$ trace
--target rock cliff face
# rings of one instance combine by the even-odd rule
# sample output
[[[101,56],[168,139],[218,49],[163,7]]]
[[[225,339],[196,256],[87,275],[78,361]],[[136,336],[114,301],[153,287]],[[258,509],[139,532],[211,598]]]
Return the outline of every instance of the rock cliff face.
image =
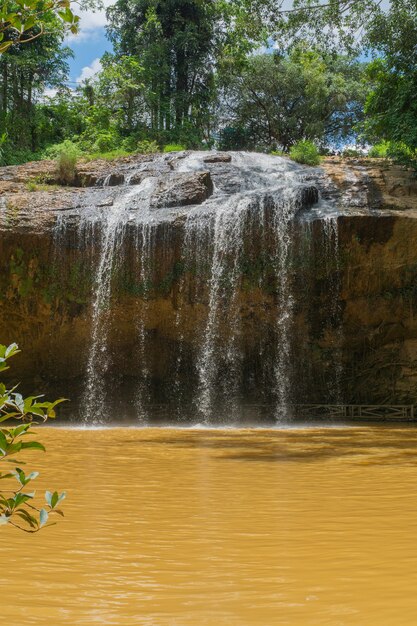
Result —
[[[138,157],[114,163],[85,164],[78,173],[79,188],[61,188],[38,180],[53,180],[53,164],[34,164],[18,168],[4,168],[0,175],[0,341],[18,342],[24,352],[16,358],[12,376],[23,381],[25,390],[53,392],[74,399],[68,413],[77,416],[80,404],[95,407],[100,415],[126,414],[153,417],[158,405],[169,405],[171,418],[198,414],[233,419],[240,405],[257,404],[255,418],[274,407],[300,402],[417,403],[417,210],[414,180],[410,174],[385,165],[377,167],[361,162],[328,160],[321,169],[303,168],[280,158],[236,154],[181,153],[163,157]]]

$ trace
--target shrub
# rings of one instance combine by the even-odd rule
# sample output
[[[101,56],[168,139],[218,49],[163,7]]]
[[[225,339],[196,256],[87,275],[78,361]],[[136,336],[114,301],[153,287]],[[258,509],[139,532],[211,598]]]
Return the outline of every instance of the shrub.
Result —
[[[56,155],[56,173],[59,183],[65,185],[70,185],[74,183],[77,172],[77,160],[80,155],[80,151],[76,145],[71,140],[67,140],[51,148],[51,153],[54,148]]]
[[[26,183],[26,189],[30,192],[34,192],[38,190],[38,187],[35,181],[31,180]]]
[[[139,141],[137,136],[130,135],[130,136],[124,138],[121,142],[121,149],[129,153],[135,152],[137,149],[138,141]]]
[[[152,140],[142,140],[137,143],[136,150],[136,152],[142,154],[154,154],[158,152],[159,152],[159,147],[156,141]]]
[[[178,144],[168,144],[164,146],[163,151],[165,153],[175,152],[179,151],[183,151],[187,149],[184,145]]]
[[[397,163],[404,166],[417,170],[417,150],[408,146],[402,142],[392,142],[394,141],[388,143],[387,153],[387,157],[390,158]]]
[[[223,151],[236,150],[244,150],[253,147],[249,139],[249,136],[247,130],[241,126],[235,127],[225,127],[220,131],[217,145],[218,149]]]
[[[76,150],[78,154],[81,154],[81,151],[78,146],[74,141],[70,140],[66,140],[62,142],[50,145],[43,151],[42,156],[45,159],[49,159],[53,160],[58,158],[62,151],[66,149],[72,149]]]
[[[16,458],[23,449],[45,450],[44,446],[37,441],[28,439],[32,434],[31,427],[35,419],[45,422],[49,418],[55,418],[55,406],[64,400],[46,402],[39,396],[24,398],[16,391],[16,387],[9,390],[4,384],[0,382],[0,463],[16,464]],[[35,498],[36,494],[32,489],[32,483],[38,477],[38,472],[25,472],[19,467],[15,467],[13,471],[0,472],[0,479],[12,480],[17,481],[11,488],[4,492],[0,490],[0,526],[9,525],[30,533],[38,532],[42,527],[47,526],[50,515],[56,513],[63,516],[62,511],[57,507],[65,497],[65,493],[45,491],[45,502],[41,505],[36,502]],[[17,354],[19,350],[15,343],[9,346],[0,345],[0,372],[8,369],[7,360]],[[18,426],[12,427],[3,425],[10,420],[17,420],[21,422]]]
[[[115,132],[109,131],[102,131],[96,135],[94,142],[92,146],[92,152],[96,152],[98,153],[103,152],[105,153],[111,151],[117,147],[118,143],[120,143],[120,139]]]
[[[368,153],[368,156],[374,158],[387,158],[390,145],[388,141],[383,141],[371,147]]]
[[[293,145],[290,150],[289,155],[292,160],[298,163],[313,166],[320,164],[320,157],[319,152],[316,146],[313,142],[306,140],[303,141],[300,141]]]
[[[83,158],[85,161],[102,160],[111,161],[128,156],[132,153],[122,149],[115,149],[108,152],[99,152],[89,153],[83,154]]]
[[[283,150],[272,150],[269,155],[282,157],[288,156]]]

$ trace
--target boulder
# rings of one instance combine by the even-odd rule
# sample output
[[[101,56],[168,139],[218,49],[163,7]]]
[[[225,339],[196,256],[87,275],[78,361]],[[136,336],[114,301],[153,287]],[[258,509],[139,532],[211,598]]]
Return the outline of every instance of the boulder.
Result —
[[[232,157],[230,154],[224,153],[214,153],[212,154],[207,155],[209,156],[204,157],[203,162],[206,163],[229,163],[232,161]]]
[[[174,174],[164,178],[158,182],[150,204],[151,208],[166,208],[186,206],[200,204],[210,197],[213,192],[213,185],[209,171]]]

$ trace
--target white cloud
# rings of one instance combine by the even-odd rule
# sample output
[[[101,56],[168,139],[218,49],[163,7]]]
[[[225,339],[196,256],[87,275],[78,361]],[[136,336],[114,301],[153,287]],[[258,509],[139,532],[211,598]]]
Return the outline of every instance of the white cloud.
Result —
[[[86,79],[90,79],[96,75],[101,71],[102,67],[100,59],[96,57],[89,66],[82,67],[81,74],[77,77],[76,82],[79,84],[83,83]]]
[[[43,93],[43,97],[46,98],[53,97],[58,93],[58,89],[54,88],[46,88],[44,92]]]
[[[114,0],[103,0],[104,9],[98,11],[86,10],[82,10],[76,11],[80,18],[80,26],[78,34],[74,35],[68,35],[67,42],[73,44],[90,39],[100,32],[107,24],[106,12],[106,8],[114,3]]]

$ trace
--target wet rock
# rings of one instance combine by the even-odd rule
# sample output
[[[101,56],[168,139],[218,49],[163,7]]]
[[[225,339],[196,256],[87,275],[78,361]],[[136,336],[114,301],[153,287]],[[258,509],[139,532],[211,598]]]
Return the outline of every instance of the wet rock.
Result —
[[[204,157],[203,162],[206,163],[229,163],[232,161],[232,157],[230,154],[224,153],[214,153]]]
[[[125,181],[125,177],[123,173],[115,172],[108,175],[103,183],[103,184],[110,187],[115,186],[123,185]]]
[[[318,202],[319,198],[319,192],[316,186],[306,186],[300,188],[299,193],[300,202],[303,209],[307,209],[311,207]]]
[[[213,192],[213,185],[210,174],[207,170],[202,172],[184,173],[171,175],[163,179],[158,182],[150,204],[151,208],[165,208],[187,206],[200,204],[209,198]]]
[[[139,172],[132,175],[128,177],[128,184],[131,185],[137,185],[144,181],[143,180],[151,175],[149,171],[145,171],[143,172]]]

